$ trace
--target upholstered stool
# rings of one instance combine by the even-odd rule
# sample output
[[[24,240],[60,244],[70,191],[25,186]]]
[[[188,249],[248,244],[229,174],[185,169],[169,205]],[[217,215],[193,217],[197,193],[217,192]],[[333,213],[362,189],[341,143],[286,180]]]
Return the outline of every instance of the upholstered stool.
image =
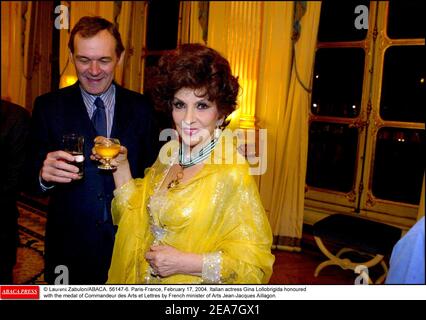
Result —
[[[384,274],[377,279],[376,284],[383,283],[386,277],[388,269],[384,260],[384,256],[390,255],[394,246],[401,236],[401,229],[381,223],[368,220],[354,216],[342,214],[333,214],[317,222],[313,226],[314,238],[319,248],[329,259],[319,264],[315,271],[315,277],[317,277],[320,271],[325,267],[331,265],[337,265],[344,269],[356,270],[357,266],[361,265],[370,268],[380,263],[384,270]],[[369,258],[364,262],[356,262],[346,258],[342,258],[342,255],[349,252],[356,252]],[[325,246],[323,241],[331,242],[342,248],[334,256]],[[372,282],[367,273],[368,283]]]

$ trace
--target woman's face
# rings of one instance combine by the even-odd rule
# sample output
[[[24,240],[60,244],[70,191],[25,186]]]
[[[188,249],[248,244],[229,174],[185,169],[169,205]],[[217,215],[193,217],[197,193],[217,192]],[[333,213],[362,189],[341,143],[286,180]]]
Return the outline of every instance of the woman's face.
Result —
[[[206,97],[202,97],[195,95],[204,91],[199,89],[182,88],[175,93],[172,103],[172,114],[174,123],[183,143],[191,147],[194,147],[198,145],[203,145],[208,141],[212,139],[213,133],[220,116],[216,103],[208,100]]]

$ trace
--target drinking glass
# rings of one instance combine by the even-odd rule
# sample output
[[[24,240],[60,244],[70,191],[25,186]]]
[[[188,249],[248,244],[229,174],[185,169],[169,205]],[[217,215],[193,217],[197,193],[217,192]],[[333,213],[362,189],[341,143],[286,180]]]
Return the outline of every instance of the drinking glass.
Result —
[[[117,156],[120,150],[120,142],[118,139],[112,138],[106,138],[96,143],[95,144],[95,150],[98,155],[103,159],[105,160],[105,163],[98,166],[99,169],[106,170],[112,170],[116,168],[117,167],[110,164],[111,160],[116,156]]]
[[[84,174],[84,137],[74,133],[70,134],[64,134],[62,138],[63,146],[63,150],[68,153],[74,156],[74,161],[69,163],[79,168],[78,176],[79,174],[79,179],[83,178]]]

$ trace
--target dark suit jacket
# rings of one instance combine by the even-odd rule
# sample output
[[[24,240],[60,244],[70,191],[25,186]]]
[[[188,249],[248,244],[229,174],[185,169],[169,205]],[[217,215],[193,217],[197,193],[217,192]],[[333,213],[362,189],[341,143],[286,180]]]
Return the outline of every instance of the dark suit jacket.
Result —
[[[16,205],[16,198],[19,190],[20,180],[25,159],[25,148],[29,125],[29,112],[22,107],[12,103],[2,100],[0,108],[0,149],[2,153],[0,159],[0,283],[11,283],[12,270],[16,260],[16,252],[18,241],[18,230],[17,226],[18,212]]]
[[[45,251],[46,279],[49,283],[53,283],[58,274],[54,272],[56,266],[63,265],[68,267],[70,284],[101,284],[106,281],[112,252],[115,234],[111,219],[110,208],[113,196],[114,184],[111,172],[105,172],[97,168],[98,163],[89,159],[94,144],[93,141],[97,134],[90,120],[78,84],[38,97],[34,105],[30,138],[30,156],[28,177],[35,188],[39,188],[39,171],[48,152],[62,150],[61,139],[64,134],[75,133],[84,136],[84,179],[66,184],[58,184],[51,190],[46,231],[46,247]],[[152,107],[144,96],[116,85],[116,100],[111,137],[118,138],[122,144],[128,148],[128,157],[133,177],[143,177],[144,169],[153,163],[158,153],[158,131]],[[108,218],[104,219],[104,205],[108,206]]]

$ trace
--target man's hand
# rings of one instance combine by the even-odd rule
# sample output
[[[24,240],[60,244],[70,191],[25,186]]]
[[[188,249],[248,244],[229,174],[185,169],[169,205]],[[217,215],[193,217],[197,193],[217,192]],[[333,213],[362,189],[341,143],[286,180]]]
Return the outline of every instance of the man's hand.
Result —
[[[66,161],[70,162],[74,162],[74,157],[70,154],[64,151],[55,151],[47,154],[46,158],[43,163],[43,166],[40,171],[40,176],[42,180],[51,183],[69,183],[74,180],[78,180],[81,178],[78,174],[79,168],[73,165],[67,163]]]

